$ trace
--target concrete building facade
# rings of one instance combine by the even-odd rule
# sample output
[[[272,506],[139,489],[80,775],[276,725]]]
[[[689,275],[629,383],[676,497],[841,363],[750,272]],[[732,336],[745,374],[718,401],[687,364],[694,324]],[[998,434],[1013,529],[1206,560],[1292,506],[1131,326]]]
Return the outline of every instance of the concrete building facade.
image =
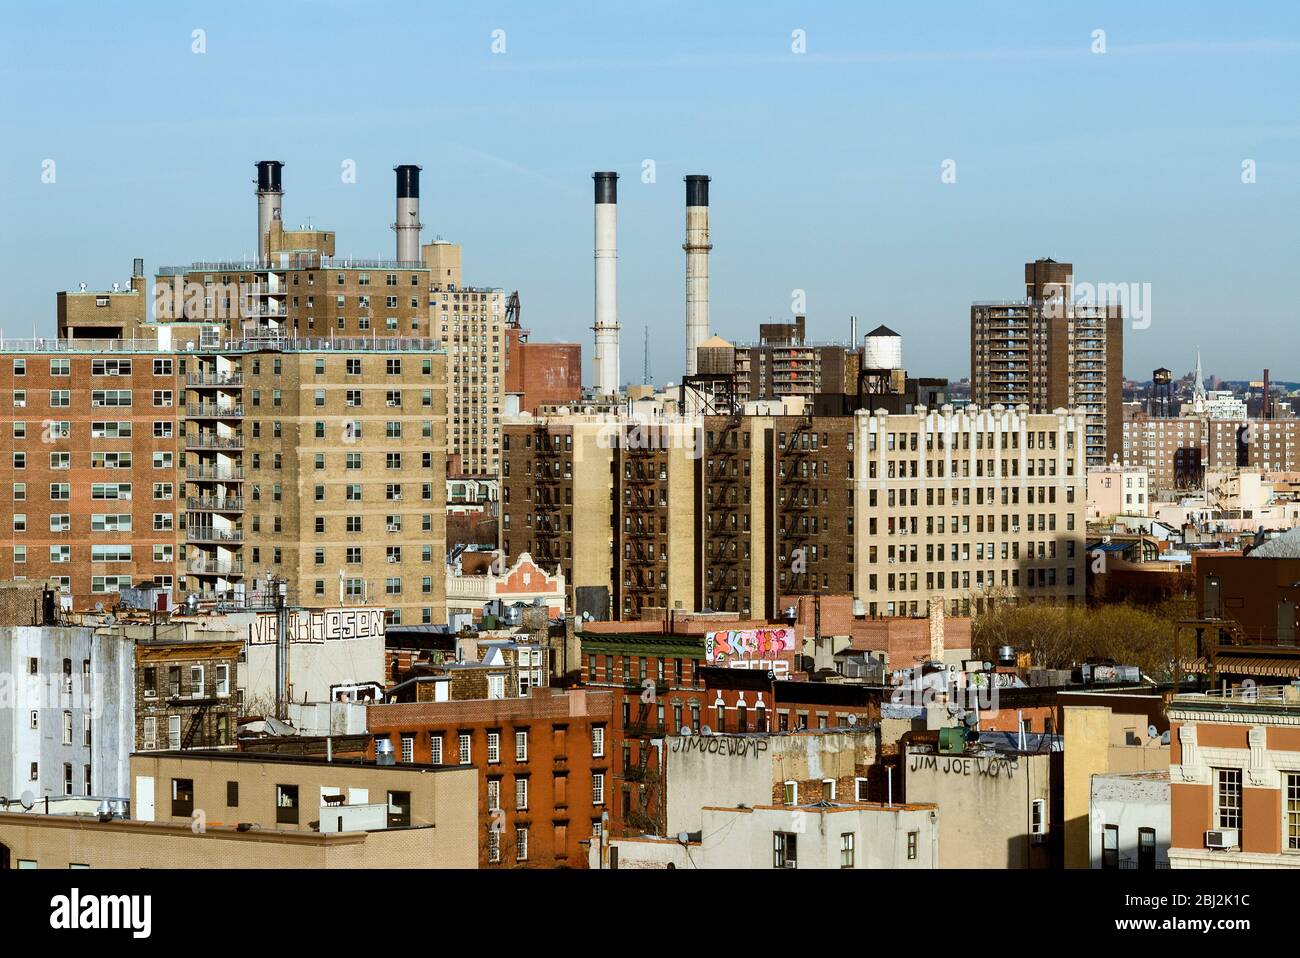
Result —
[[[9,702],[0,715],[0,794],[13,801],[28,792],[36,802],[48,797],[79,796],[123,798],[130,794],[127,757],[134,746],[133,643],[119,632],[82,626],[52,627],[25,626],[0,628],[0,670],[7,678]]]

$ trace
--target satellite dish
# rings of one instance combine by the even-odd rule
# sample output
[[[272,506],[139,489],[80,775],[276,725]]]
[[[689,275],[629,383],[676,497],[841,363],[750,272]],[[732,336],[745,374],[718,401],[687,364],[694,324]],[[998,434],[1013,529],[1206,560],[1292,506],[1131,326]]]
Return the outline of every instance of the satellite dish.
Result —
[[[1155,725],[1151,724],[1148,728],[1148,739],[1154,739],[1158,737],[1159,733]]]
[[[1170,732],[1166,730],[1161,736],[1160,740],[1162,745],[1166,745],[1170,744]]]
[[[854,726],[858,723],[858,718],[856,714],[850,713],[847,717],[847,722],[850,726]]]
[[[704,736],[712,735],[713,734],[712,730],[709,726],[705,725],[700,728],[700,734]]]
[[[24,790],[20,797],[20,802],[25,810],[31,810],[34,805],[35,797],[33,793],[29,790]]]
[[[104,610],[104,606],[102,602],[96,602],[94,608],[97,613],[102,613]]]
[[[689,737],[692,733],[692,729],[688,726],[685,725],[681,727],[679,734],[684,737]]]
[[[680,832],[677,836],[677,841],[681,844],[686,845],[689,841],[689,837],[688,833],[684,832]]]

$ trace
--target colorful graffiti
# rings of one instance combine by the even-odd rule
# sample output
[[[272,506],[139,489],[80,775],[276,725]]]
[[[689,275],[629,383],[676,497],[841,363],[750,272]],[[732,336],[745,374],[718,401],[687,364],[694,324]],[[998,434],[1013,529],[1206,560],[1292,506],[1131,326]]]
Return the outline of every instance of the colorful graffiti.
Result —
[[[793,628],[780,627],[750,630],[729,630],[706,633],[706,660],[710,665],[745,668],[771,668],[788,664],[795,651],[795,634]]]

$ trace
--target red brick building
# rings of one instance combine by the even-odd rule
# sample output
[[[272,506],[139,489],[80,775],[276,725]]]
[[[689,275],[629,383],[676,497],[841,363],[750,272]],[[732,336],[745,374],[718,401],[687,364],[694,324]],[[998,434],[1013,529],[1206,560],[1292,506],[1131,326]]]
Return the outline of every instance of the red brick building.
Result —
[[[373,737],[368,757],[376,758],[380,740],[390,742],[398,764],[473,765],[479,768],[480,866],[485,867],[586,867],[586,850],[582,843],[600,835],[609,800],[614,696],[608,692],[582,689],[561,690],[542,688],[523,698],[371,705],[367,711],[367,726]]]
[[[610,807],[612,835],[663,834],[664,802],[660,756],[651,741],[688,727],[695,731],[708,722],[702,672],[705,662],[704,634],[647,633],[643,622],[639,633],[615,629],[585,632],[581,636],[583,684],[593,689],[609,690],[613,695],[612,772]],[[601,626],[618,626],[614,623],[597,623]]]
[[[506,348],[505,393],[520,394],[520,411],[537,413],[540,406],[569,404],[580,400],[582,386],[582,368],[581,345],[577,343],[534,343],[527,340],[528,332],[517,327],[508,327],[506,331]]]

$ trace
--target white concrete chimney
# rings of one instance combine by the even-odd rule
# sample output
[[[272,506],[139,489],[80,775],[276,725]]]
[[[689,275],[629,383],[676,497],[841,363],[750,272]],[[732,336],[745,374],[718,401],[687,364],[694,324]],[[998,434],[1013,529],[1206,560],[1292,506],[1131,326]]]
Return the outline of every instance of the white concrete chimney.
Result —
[[[687,175],[686,180],[686,241],[683,246],[686,253],[686,375],[694,375],[697,371],[697,347],[709,338],[709,253],[711,249],[708,215],[708,193],[710,178],[704,175]]]
[[[598,172],[593,174],[595,185],[595,323],[594,388],[599,395],[616,395],[620,385],[619,331],[617,297],[617,172]]]

